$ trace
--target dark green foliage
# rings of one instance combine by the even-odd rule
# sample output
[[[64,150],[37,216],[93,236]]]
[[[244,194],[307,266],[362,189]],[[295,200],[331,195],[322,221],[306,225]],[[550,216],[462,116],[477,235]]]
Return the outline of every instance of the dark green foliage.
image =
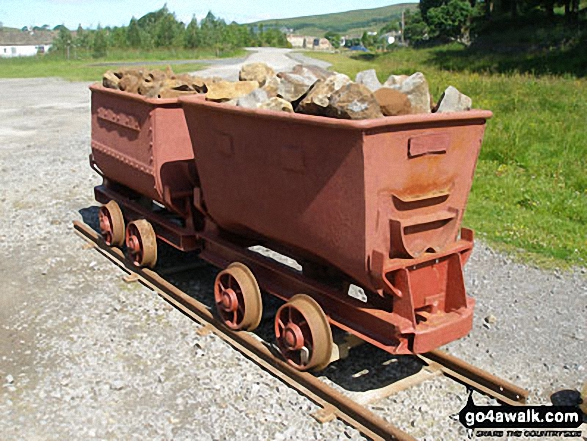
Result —
[[[95,33],[94,38],[93,45],[92,47],[93,51],[92,56],[95,58],[100,58],[106,56],[107,52],[108,45],[106,37],[106,31],[99,26]]]
[[[256,33],[251,28],[235,23],[228,24],[222,19],[216,17],[211,11],[199,24],[194,16],[187,26],[176,19],[175,14],[169,11],[166,5],[161,9],[149,13],[138,19],[133,17],[127,26],[90,30],[84,30],[80,25],[77,30],[75,42],[72,38],[71,33],[65,26],[59,25],[59,33],[54,45],[54,51],[60,51],[68,55],[68,48],[81,49],[96,58],[106,57],[109,48],[116,49],[129,48],[143,50],[167,49],[171,50],[196,49],[212,50],[218,56],[232,52],[236,49],[248,46],[268,46],[287,47],[288,43],[285,34],[275,29],[269,29],[262,32]]]
[[[328,31],[324,36],[331,44],[335,49],[339,48],[340,46],[341,39],[341,35],[333,31]]]
[[[425,16],[425,20],[429,27],[431,38],[441,38],[457,40],[463,40],[469,44],[469,32],[473,9],[468,0],[449,0],[448,2],[427,9]]]

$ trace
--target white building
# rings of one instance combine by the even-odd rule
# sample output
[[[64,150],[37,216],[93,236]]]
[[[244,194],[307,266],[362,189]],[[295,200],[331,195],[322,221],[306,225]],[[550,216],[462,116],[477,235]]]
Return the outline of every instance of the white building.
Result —
[[[286,36],[288,41],[291,44],[292,48],[299,48],[311,50],[324,50],[328,51],[334,49],[330,43],[326,38],[322,38],[311,36],[303,36],[290,34]]]
[[[51,31],[25,31],[17,29],[7,28],[0,28],[0,57],[6,58],[11,57],[33,56],[40,53],[47,53],[52,44],[55,33]]]

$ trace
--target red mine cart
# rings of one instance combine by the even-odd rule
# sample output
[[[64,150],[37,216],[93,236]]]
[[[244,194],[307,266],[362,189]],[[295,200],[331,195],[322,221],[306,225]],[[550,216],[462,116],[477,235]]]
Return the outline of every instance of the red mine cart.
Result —
[[[105,88],[94,84],[91,88],[92,142],[91,165],[104,177],[104,183],[95,189],[96,200],[107,205],[101,208],[100,219],[102,232],[109,243],[120,246],[125,240],[125,221],[123,217],[121,207],[127,220],[148,218],[154,226],[158,237],[183,250],[196,249],[196,239],[194,232],[193,190],[198,184],[193,152],[183,112],[177,99],[149,99],[138,95]],[[134,236],[155,241],[155,232],[150,225],[138,220],[127,228],[131,245]],[[138,247],[133,255],[138,264],[154,265],[156,258],[156,247],[144,255]]]
[[[205,242],[202,257],[222,267],[234,259],[247,264],[247,275],[230,267],[217,278],[216,299],[228,325],[239,328],[239,320],[245,320],[236,305],[248,302],[249,283],[257,281],[262,288],[288,301],[278,312],[275,324],[278,341],[286,359],[298,368],[319,368],[328,363],[331,337],[328,322],[392,353],[423,353],[467,334],[472,327],[473,300],[465,294],[462,269],[473,247],[473,232],[460,226],[463,216],[489,111],[404,116],[358,121],[248,109],[205,101],[197,97],[181,97],[195,155],[201,187],[195,191],[195,204],[205,212],[211,226],[200,233]],[[294,274],[234,247],[235,242],[244,247],[258,243],[293,258],[302,264],[303,272]],[[346,293],[350,283],[365,289],[364,299],[355,299]]]

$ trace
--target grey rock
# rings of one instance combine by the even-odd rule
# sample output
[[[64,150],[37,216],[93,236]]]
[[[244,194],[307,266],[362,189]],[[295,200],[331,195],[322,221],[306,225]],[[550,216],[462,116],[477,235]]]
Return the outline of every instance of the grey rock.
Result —
[[[382,85],[377,76],[375,69],[368,70],[362,71],[356,74],[355,82],[364,85],[373,92],[377,91]]]
[[[336,74],[336,73],[312,64],[306,65],[298,64],[292,68],[292,73],[300,75],[305,77],[314,82],[318,80],[324,80]]]
[[[253,109],[258,107],[262,103],[266,102],[269,98],[267,91],[263,89],[255,89],[249,94],[239,98],[236,101],[236,105],[240,107],[249,108]]]
[[[296,102],[304,98],[310,89],[316,82],[316,80],[291,72],[281,72],[276,75],[280,79],[277,90],[277,96],[286,100],[292,103]]]
[[[14,382],[14,377],[10,374],[9,374],[5,377],[7,384],[13,384]]]
[[[259,109],[278,111],[290,113],[294,113],[294,110],[290,102],[278,97],[274,97],[258,105]]]
[[[417,72],[407,78],[403,78],[406,76],[391,76],[384,84],[384,86],[393,88],[405,94],[410,101],[412,114],[427,113],[431,113],[430,102],[431,102],[428,84],[424,76],[421,72]]]
[[[391,74],[388,78],[383,84],[384,87],[391,87],[395,88],[401,86],[401,84],[409,77],[406,75],[395,75]]]
[[[350,83],[351,81],[349,77],[343,74],[336,74],[324,80],[319,80],[308,94],[299,104],[296,109],[297,112],[314,115],[319,115],[323,116],[327,115],[332,95],[344,86]]]
[[[372,93],[365,86],[355,83],[349,83],[333,93],[330,100],[330,104],[327,111],[327,115],[335,118],[359,120],[360,119],[373,119],[383,117],[378,103]]]
[[[449,86],[444,92],[441,97],[435,109],[436,113],[442,113],[467,111],[471,109],[472,105],[472,101],[470,97],[461,93],[454,86]]]
[[[484,318],[484,321],[489,324],[495,324],[497,321],[497,319],[492,313]]]

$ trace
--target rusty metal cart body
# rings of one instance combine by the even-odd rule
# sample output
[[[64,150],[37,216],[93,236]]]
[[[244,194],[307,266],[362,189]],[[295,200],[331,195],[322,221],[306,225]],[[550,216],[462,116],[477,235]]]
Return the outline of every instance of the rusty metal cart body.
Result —
[[[149,216],[156,227],[158,237],[180,249],[186,251],[198,248],[194,230],[194,217],[192,200],[193,188],[198,185],[198,180],[191,143],[182,108],[177,99],[146,98],[142,96],[106,88],[97,84],[90,87],[91,92],[92,138],[90,163],[104,179],[103,185],[95,188],[96,200],[105,204],[114,199],[124,210],[126,219],[138,219]],[[152,209],[151,201],[155,201],[162,210],[160,216]],[[170,220],[170,214],[176,215]]]
[[[338,120],[314,116],[247,109],[204,101],[200,98],[184,97],[182,101],[197,162],[202,191],[195,200],[220,231],[265,245],[314,268],[319,267],[331,269],[349,282],[364,288],[368,300],[361,302],[349,297],[343,290],[331,295],[313,294],[330,322],[392,353],[422,353],[466,335],[472,327],[473,300],[466,295],[462,269],[472,249],[474,233],[461,225],[487,119],[491,117],[491,112],[483,111],[404,116],[360,121]],[[259,279],[260,286],[271,290],[271,276]],[[275,294],[287,299],[294,293],[284,295],[275,289]]]

